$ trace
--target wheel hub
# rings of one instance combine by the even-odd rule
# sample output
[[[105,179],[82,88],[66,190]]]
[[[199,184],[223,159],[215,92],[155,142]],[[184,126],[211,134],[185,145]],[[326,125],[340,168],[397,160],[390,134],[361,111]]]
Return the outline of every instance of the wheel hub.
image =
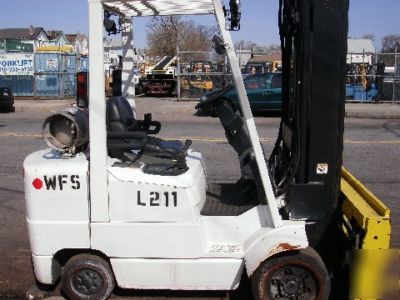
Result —
[[[75,273],[72,279],[72,287],[79,293],[85,295],[93,295],[99,292],[102,288],[104,283],[102,278],[98,272],[94,270],[88,269],[82,269],[84,270],[80,270]]]
[[[288,299],[292,300],[305,299],[312,299],[312,291],[315,290],[315,283],[308,272],[308,271],[298,267],[287,267],[282,270],[278,270],[274,275],[271,280],[272,285],[271,289],[276,299]]]

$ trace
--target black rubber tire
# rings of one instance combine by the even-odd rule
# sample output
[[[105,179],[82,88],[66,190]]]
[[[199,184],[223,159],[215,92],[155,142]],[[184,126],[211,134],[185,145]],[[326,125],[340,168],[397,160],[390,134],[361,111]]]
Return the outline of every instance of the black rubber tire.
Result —
[[[251,277],[252,292],[255,300],[265,300],[286,299],[290,300],[294,299],[299,300],[324,300],[329,298],[331,286],[329,274],[322,260],[315,250],[308,248],[297,251],[290,251],[284,252],[264,261],[254,273]],[[315,288],[300,297],[291,297],[280,294],[277,296],[271,287],[278,285],[273,279],[274,275],[288,267],[297,268],[297,270],[302,269],[312,276],[306,277],[307,281],[315,284]],[[279,292],[279,288],[276,288]]]
[[[3,113],[14,113],[15,111],[15,107],[13,106],[2,106],[4,107],[0,107],[0,112]]]
[[[115,278],[109,264],[103,259],[97,256],[85,254],[72,257],[66,264],[62,271],[61,282],[62,290],[70,300],[103,300],[108,299],[111,295],[115,286]],[[77,279],[82,283],[82,276],[85,277],[85,275],[90,276],[91,283],[93,291],[87,291],[87,286],[85,287],[81,284],[77,283]],[[86,289],[86,293],[82,292],[82,289]]]

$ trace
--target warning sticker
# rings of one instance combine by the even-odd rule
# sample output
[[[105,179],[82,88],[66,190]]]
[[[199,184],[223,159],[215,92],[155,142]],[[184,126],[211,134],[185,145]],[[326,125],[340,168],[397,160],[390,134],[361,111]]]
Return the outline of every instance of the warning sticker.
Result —
[[[236,244],[212,244],[209,250],[209,253],[213,253],[230,254],[237,253],[241,251],[240,245]]]
[[[328,174],[328,164],[326,163],[319,163],[318,165],[317,163],[316,173],[320,175],[323,175]]]

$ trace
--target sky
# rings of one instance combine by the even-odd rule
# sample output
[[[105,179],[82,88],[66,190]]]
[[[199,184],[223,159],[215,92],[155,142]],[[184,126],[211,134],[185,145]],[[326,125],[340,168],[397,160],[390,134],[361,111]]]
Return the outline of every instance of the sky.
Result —
[[[36,27],[43,27],[49,30],[53,29],[62,30],[66,33],[88,33],[88,9],[87,0],[1,0],[1,9],[0,28],[21,27],[28,27],[32,25]],[[376,36],[375,45],[380,49],[382,37],[388,34],[400,34],[400,0],[350,0],[350,20],[349,37],[360,37],[366,33],[372,33]],[[241,31],[232,33],[233,41],[250,40],[260,45],[279,44],[277,21],[278,0],[242,0],[242,26]],[[144,48],[146,44],[146,25],[151,18],[135,18],[135,43],[137,48]],[[215,25],[215,18],[202,16],[194,19],[201,24],[210,24]]]

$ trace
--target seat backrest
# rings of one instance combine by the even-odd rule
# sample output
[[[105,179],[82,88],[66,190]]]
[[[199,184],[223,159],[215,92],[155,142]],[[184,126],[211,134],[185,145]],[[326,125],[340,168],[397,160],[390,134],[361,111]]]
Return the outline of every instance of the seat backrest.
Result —
[[[216,107],[216,112],[220,120],[223,127],[224,127],[226,136],[229,143],[237,153],[239,157],[242,174],[244,177],[248,165],[252,174],[252,178],[256,186],[258,195],[260,201],[264,201],[265,197],[265,194],[261,178],[251,142],[251,140],[243,119],[239,112],[233,110],[231,105],[226,101],[224,101]]]
[[[137,123],[134,117],[133,111],[127,99],[121,96],[111,97],[107,102],[107,130],[115,132],[116,131],[130,131],[134,130],[136,123]]]
[[[225,134],[227,138],[229,143],[234,149],[241,158],[244,154],[249,152],[252,148],[251,141],[248,133],[244,125],[244,121],[242,117],[239,112],[235,112],[232,108],[232,105],[228,101],[224,101],[216,107],[216,113],[220,120],[222,125],[225,130]]]

